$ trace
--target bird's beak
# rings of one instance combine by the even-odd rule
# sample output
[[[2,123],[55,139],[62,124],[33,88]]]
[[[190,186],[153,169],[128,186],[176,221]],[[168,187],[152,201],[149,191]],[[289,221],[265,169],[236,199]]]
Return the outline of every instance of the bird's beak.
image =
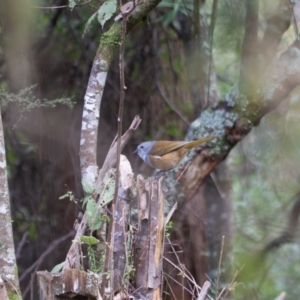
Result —
[[[136,154],[138,149],[137,149],[132,153]]]

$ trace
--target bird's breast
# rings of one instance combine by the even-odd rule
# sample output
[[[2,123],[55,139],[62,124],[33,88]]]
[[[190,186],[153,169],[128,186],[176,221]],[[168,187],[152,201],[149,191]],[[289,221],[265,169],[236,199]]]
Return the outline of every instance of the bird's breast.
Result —
[[[177,166],[179,163],[182,157],[183,157],[180,152],[176,151],[172,151],[174,152],[171,152],[162,156],[159,156],[149,155],[149,161],[151,164],[151,166],[157,169],[164,170],[168,170],[173,168]]]

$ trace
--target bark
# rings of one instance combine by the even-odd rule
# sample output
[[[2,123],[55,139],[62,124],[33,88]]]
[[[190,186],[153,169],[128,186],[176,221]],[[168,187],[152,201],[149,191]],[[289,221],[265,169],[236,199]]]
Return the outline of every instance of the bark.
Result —
[[[59,298],[66,299],[72,299],[76,294],[76,299],[80,297],[80,299],[94,300],[98,300],[102,299],[99,293],[98,286],[99,282],[97,274],[91,272],[87,272],[73,269],[66,269],[63,273],[55,274],[44,271],[37,272],[39,286],[41,299],[50,300],[54,300]]]
[[[136,266],[136,287],[140,294],[146,299],[161,299],[162,287],[162,263],[164,244],[164,198],[162,190],[162,182],[163,178],[157,179],[152,177],[145,181],[142,176],[138,176],[138,184],[139,218],[140,222],[139,230],[137,234],[137,239],[135,252]]]
[[[9,193],[8,187],[7,176],[6,154],[5,147],[4,134],[2,122],[1,111],[0,113],[0,188],[0,239],[1,243],[0,260],[0,273],[1,278],[5,285],[5,288],[9,298],[15,297],[15,298],[19,297],[21,299],[16,260],[13,235]]]
[[[125,289],[126,288],[126,284],[129,280],[128,251],[127,243],[129,234],[128,229],[129,211],[132,198],[131,197],[131,192],[133,185],[133,173],[129,162],[124,155],[121,156],[120,171],[120,182],[118,192],[118,196],[116,202],[116,208],[114,221],[115,223],[115,231],[113,245],[113,271],[111,275],[113,282],[113,291]]]
[[[3,280],[2,281],[2,277],[0,277],[0,298],[3,300],[7,300],[9,299],[7,294],[6,287]]]

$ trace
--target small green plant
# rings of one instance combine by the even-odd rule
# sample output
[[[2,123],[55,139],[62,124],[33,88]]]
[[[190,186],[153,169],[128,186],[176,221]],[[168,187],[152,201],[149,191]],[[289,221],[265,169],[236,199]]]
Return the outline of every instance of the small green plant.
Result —
[[[166,226],[165,231],[165,236],[166,238],[170,238],[170,234],[173,229],[173,221],[169,221]]]
[[[97,264],[96,253],[98,253],[94,250],[93,246],[97,245],[100,241],[96,238],[92,236],[83,236],[82,235],[81,240],[82,243],[87,245],[87,256],[90,268],[92,272],[96,273],[96,274],[101,272],[103,264],[100,258],[100,260]]]
[[[70,198],[68,199],[76,204],[78,203],[78,200],[75,196],[72,191],[68,190],[70,191],[67,191],[67,193],[59,197],[59,200],[62,200],[66,198]]]

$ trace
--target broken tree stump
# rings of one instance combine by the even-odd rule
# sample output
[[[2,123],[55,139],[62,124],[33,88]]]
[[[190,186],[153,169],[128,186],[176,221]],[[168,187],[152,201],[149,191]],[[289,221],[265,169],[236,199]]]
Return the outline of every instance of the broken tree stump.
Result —
[[[154,177],[151,177],[145,180],[139,175],[137,179],[138,198],[139,208],[139,229],[137,234],[136,249],[136,288],[142,296],[146,299],[156,300],[161,299],[162,287],[162,265],[164,242],[164,198],[162,190],[162,185],[163,177],[158,178]]]
[[[63,299],[72,299],[91,300],[95,300],[102,299],[99,293],[98,282],[98,278],[97,274],[90,272],[81,271],[76,269],[66,269],[60,273],[51,273],[47,271],[43,271],[37,272],[37,275],[40,292],[40,299],[46,300]]]

